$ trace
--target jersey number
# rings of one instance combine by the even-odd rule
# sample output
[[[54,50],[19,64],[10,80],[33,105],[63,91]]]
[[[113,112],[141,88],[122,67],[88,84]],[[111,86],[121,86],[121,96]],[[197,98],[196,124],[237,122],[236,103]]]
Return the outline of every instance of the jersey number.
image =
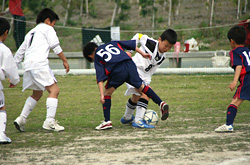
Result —
[[[112,57],[112,55],[116,55],[120,54],[120,50],[112,45],[113,44],[110,44],[106,46],[105,49],[100,49],[96,54],[100,56],[100,57],[104,57],[102,56],[107,55],[107,58],[103,59],[107,62],[110,61]]]
[[[248,55],[246,51],[243,52],[243,53],[246,58],[246,60],[249,67],[250,65],[250,51]]]
[[[31,33],[31,37],[30,41],[29,46],[30,47],[32,43],[34,35],[34,33]]]

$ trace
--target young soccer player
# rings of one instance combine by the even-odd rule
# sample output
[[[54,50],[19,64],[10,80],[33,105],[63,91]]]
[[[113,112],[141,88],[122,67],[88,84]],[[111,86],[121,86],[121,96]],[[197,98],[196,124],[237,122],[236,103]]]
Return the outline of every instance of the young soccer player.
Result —
[[[143,58],[140,54],[136,53],[132,58],[137,67],[137,70],[141,79],[143,80],[143,83],[149,86],[150,84],[152,75],[155,73],[156,69],[160,67],[165,58],[165,52],[169,51],[176,42],[177,40],[177,35],[175,31],[171,29],[166,29],[161,35],[157,41],[145,35],[138,33],[131,40],[136,40],[136,44],[140,44],[141,45],[140,49],[144,52],[149,53],[152,57],[152,59],[147,59]],[[127,90],[124,95],[133,95],[128,101],[126,105],[126,110],[124,115],[121,119],[121,124],[127,124],[132,122],[132,127],[145,128],[150,128],[155,127],[145,123],[143,119],[145,113],[148,106],[149,97],[144,94],[140,95],[135,89],[134,87],[127,83]],[[161,110],[161,119],[165,120],[169,117],[169,113],[165,113]],[[134,109],[137,109],[135,117],[133,115]]]
[[[14,87],[20,80],[16,63],[15,62],[12,54],[9,48],[3,43],[6,39],[7,38],[10,27],[10,26],[9,22],[5,19],[4,18],[0,18],[0,144],[6,144],[11,143],[11,139],[7,137],[5,133],[7,120],[7,115],[5,107],[5,100],[3,90],[2,92],[3,88],[1,81],[5,79],[5,74],[9,79],[10,83],[11,83],[9,87]]]
[[[234,77],[233,81],[229,86],[230,90],[232,91],[236,88],[237,82],[238,80],[241,84],[238,86],[236,91],[230,104],[227,109],[226,122],[227,123],[215,129],[215,132],[233,132],[233,123],[236,116],[238,107],[239,107],[244,100],[249,100],[250,102],[250,52],[248,48],[244,47],[244,43],[246,39],[246,32],[243,26],[234,26],[229,30],[228,35],[227,35],[230,42],[230,45],[232,49],[230,52],[231,66],[234,70]]]
[[[89,61],[94,63],[96,71],[96,76],[99,89],[100,93],[100,101],[103,105],[103,111],[105,120],[98,126],[97,125],[96,130],[103,130],[112,128],[112,123],[110,120],[111,96],[114,91],[117,88],[125,82],[129,83],[135,87],[138,93],[145,93],[148,97],[152,98],[153,101],[160,106],[161,110],[168,114],[168,105],[160,99],[150,87],[141,83],[143,82],[139,76],[135,65],[131,58],[124,50],[134,50],[138,52],[145,58],[151,58],[151,56],[141,51],[136,45],[136,40],[131,40],[129,41],[112,41],[106,44],[102,45],[98,47],[95,43],[91,42],[86,45],[83,50],[84,57]],[[108,80],[105,87],[105,90],[103,90],[103,81]]]
[[[64,127],[59,125],[55,119],[58,102],[59,89],[56,83],[57,81],[49,66],[48,59],[49,52],[50,48],[60,57],[67,72],[69,71],[69,65],[67,61],[59,44],[59,41],[56,33],[53,27],[59,18],[57,14],[53,11],[51,9],[45,8],[38,15],[36,20],[37,26],[28,32],[26,36],[24,41],[16,53],[15,56],[16,63],[20,63],[24,59],[24,63],[23,61],[25,71],[23,77],[23,91],[27,89],[32,89],[33,91],[32,95],[28,97],[25,103],[22,111],[20,115],[14,122],[15,126],[19,131],[23,132],[25,127],[26,121],[29,115],[37,103],[37,102],[42,96],[44,90],[47,90],[49,94],[46,102],[47,112],[46,119],[43,124],[43,128],[47,130],[58,131],[63,131]]]

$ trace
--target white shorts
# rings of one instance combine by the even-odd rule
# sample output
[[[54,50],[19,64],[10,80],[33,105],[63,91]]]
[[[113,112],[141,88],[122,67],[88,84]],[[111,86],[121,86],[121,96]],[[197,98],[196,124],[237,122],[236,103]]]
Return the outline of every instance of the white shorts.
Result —
[[[46,86],[50,86],[56,82],[58,82],[57,81],[52,71],[49,67],[44,67],[46,68],[32,70],[26,71],[24,72],[23,79],[23,90],[21,91],[26,91],[24,90],[29,89],[41,91],[41,90],[44,91]]]
[[[2,108],[5,104],[5,99],[4,94],[2,90],[0,90],[0,108]]]

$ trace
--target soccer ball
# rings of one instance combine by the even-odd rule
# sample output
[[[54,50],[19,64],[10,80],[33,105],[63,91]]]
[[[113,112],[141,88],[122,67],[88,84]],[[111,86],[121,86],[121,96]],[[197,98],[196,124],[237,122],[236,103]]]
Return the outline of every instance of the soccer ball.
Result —
[[[158,122],[158,117],[157,113],[153,110],[147,109],[146,113],[145,111],[144,120],[145,120],[147,124],[152,125],[156,125]]]

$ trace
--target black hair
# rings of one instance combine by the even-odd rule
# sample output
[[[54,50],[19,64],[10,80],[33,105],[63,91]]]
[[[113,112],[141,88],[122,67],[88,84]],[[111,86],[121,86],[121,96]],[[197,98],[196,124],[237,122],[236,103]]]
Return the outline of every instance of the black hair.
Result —
[[[177,34],[174,30],[170,29],[165,30],[163,33],[162,33],[160,37],[162,41],[167,40],[170,44],[174,45],[176,43],[177,39]]]
[[[0,18],[0,36],[2,36],[6,31],[7,29],[9,32],[10,26],[10,25],[8,21],[4,18]]]
[[[244,27],[242,26],[241,26],[235,25],[237,26],[233,26],[228,32],[227,36],[230,42],[231,40],[231,39],[235,41],[236,43],[236,44],[240,45],[245,43],[246,37],[246,31]]]
[[[36,23],[38,24],[45,21],[48,17],[49,18],[51,22],[55,20],[59,20],[59,18],[57,14],[52,10],[48,8],[44,8],[44,9],[40,11],[38,15],[37,14]]]
[[[90,42],[86,44],[83,49],[83,55],[89,62],[93,62],[93,60],[88,56],[94,52],[94,50],[99,46],[97,44],[93,42]]]

